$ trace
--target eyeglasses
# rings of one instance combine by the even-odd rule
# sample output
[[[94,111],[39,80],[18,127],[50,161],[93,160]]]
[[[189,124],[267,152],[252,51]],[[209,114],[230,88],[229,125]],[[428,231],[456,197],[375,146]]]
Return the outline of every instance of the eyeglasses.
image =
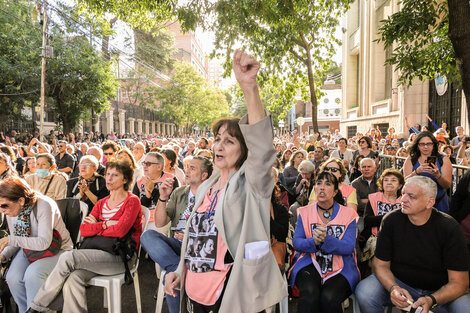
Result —
[[[360,143],[358,144],[366,143],[366,141],[362,140],[358,142]]]
[[[83,163],[85,164],[80,164],[79,167],[85,167],[90,168],[94,166],[93,164]]]
[[[104,155],[114,155],[114,153],[104,153]]]
[[[430,147],[434,145],[432,142],[427,142],[429,143],[418,143],[418,146],[421,147],[426,147],[426,146]]]
[[[338,168],[329,167],[325,167],[324,170],[325,171],[330,171],[334,173],[335,173],[341,170]]]
[[[8,204],[4,203],[6,204],[1,204],[0,207],[2,209],[6,209],[10,207],[10,204]]]
[[[147,161],[141,163],[145,166],[158,165],[161,163],[153,162],[145,162]]]

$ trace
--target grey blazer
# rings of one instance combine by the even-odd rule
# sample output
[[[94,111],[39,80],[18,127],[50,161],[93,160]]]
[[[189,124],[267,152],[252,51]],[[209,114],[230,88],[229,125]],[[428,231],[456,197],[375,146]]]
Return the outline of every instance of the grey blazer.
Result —
[[[270,241],[270,203],[274,182],[271,169],[275,159],[275,152],[273,145],[272,121],[270,116],[267,112],[268,116],[254,124],[249,125],[247,115],[240,120],[240,127],[249,150],[247,159],[238,171],[232,173],[215,210],[215,221],[220,235],[226,244],[234,260],[233,266],[226,287],[221,304],[220,312],[241,312],[245,313],[258,312],[279,302],[287,295],[287,284],[281,274],[271,250],[263,256],[255,260],[248,260],[244,258],[245,243],[259,241]],[[198,188],[195,205],[190,219],[192,218],[209,188],[218,180],[220,173],[216,170],[211,177]],[[180,262],[176,272],[181,275],[181,289],[184,293],[184,276],[185,270],[184,257],[187,246],[190,221],[188,221],[184,237]],[[186,312],[186,305],[181,305],[181,312]]]

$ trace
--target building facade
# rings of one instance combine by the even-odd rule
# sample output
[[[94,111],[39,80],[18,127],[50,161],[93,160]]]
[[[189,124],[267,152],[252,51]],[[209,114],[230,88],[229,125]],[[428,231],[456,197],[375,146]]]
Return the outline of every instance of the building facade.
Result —
[[[174,35],[175,43],[175,47],[177,51],[174,55],[175,58],[181,61],[184,61],[190,64],[206,79],[208,79],[208,59],[205,53],[202,48],[201,42],[194,32],[190,31],[182,34],[181,28],[179,22],[176,20],[166,24],[167,30]]]
[[[382,20],[401,9],[397,1],[387,0],[362,1],[356,0],[351,6],[344,19],[346,31],[343,36],[343,58],[342,75],[343,79],[342,98],[341,133],[350,137],[359,132],[365,133],[371,127],[379,127],[383,133],[390,127],[394,127],[397,132],[408,132],[405,122],[405,116],[410,124],[428,125],[426,114],[430,114],[438,125],[445,121],[449,124],[450,128],[463,124],[468,126],[466,115],[465,103],[461,91],[450,88],[443,94],[435,97],[435,81],[421,82],[417,80],[408,88],[398,84],[399,74],[394,65],[385,65],[385,60],[390,56],[392,48],[385,49],[382,43],[375,42],[381,37],[378,31]],[[451,104],[446,104],[444,100],[447,96],[453,99]],[[452,118],[440,112],[451,112],[456,116]]]
[[[324,85],[320,89],[322,96],[318,99],[317,110],[317,120],[319,131],[322,134],[328,131],[333,132],[336,128],[340,129],[341,108],[341,102],[342,92],[340,84],[335,84],[334,81],[330,82],[326,81]],[[302,133],[307,132],[313,134],[311,107],[311,103],[297,99],[293,110],[294,114],[292,115],[287,115],[292,117],[288,124]],[[296,122],[296,118],[303,117],[304,124],[300,127]]]

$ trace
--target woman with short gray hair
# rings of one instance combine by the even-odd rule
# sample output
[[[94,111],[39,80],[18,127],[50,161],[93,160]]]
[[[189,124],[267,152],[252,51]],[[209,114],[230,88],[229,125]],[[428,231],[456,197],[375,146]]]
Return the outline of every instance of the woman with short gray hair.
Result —
[[[79,168],[79,177],[71,179],[67,182],[67,198],[74,198],[79,199],[87,204],[89,209],[87,213],[90,213],[97,201],[109,195],[109,191],[106,187],[106,183],[105,178],[97,173],[98,165],[98,161],[94,155],[85,155],[80,159]]]

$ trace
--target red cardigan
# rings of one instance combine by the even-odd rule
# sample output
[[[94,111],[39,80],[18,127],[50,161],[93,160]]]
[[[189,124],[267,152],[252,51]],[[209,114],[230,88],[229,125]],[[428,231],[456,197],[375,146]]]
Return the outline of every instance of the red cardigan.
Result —
[[[115,225],[110,226],[104,231],[102,227],[103,223],[102,213],[102,209],[109,197],[108,196],[98,201],[93,208],[90,214],[95,217],[98,222],[96,223],[89,223],[85,221],[80,226],[81,235],[84,237],[88,237],[98,235],[112,237],[122,237],[128,233],[133,225],[135,230],[133,234],[133,238],[136,242],[138,248],[140,244],[140,237],[142,233],[142,209],[139,198],[135,195],[129,192],[121,208],[111,219],[120,221]]]

